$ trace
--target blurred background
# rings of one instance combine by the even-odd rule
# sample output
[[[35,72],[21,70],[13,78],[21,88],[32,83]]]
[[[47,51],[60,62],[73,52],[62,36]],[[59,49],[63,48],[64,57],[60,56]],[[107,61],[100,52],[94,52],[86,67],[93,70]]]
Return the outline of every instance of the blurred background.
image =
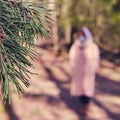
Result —
[[[51,2],[48,6],[49,9],[54,9],[57,11],[53,12],[53,17],[52,17],[56,22],[52,25],[53,33],[53,42],[56,46],[57,43],[59,43],[59,47],[64,46],[61,44],[67,44],[67,45],[73,42],[76,38],[76,31],[79,27],[86,26],[90,28],[94,36],[94,39],[98,45],[102,47],[100,48],[113,52],[119,52],[120,44],[119,40],[119,36],[120,26],[119,27],[120,21],[120,4],[119,0],[106,0],[108,1],[100,0],[83,0],[85,1],[79,0],[54,0],[49,1]],[[54,4],[50,4],[52,3],[56,3]],[[114,39],[114,43],[113,45],[113,41]]]
[[[54,49],[55,50],[60,51],[69,50],[69,49],[71,45],[75,40],[77,36],[76,33],[79,28],[83,26],[87,26],[91,31],[94,37],[94,40],[102,50],[107,52],[107,54],[103,53],[108,57],[109,60],[114,61],[119,66],[120,62],[117,58],[119,57],[120,47],[120,42],[119,38],[120,30],[120,4],[119,0],[106,0],[108,1],[102,0],[83,0],[85,1],[79,0],[40,0],[45,2],[49,2],[49,4],[45,4],[49,9],[53,9],[53,10],[50,17],[54,20],[52,24],[50,24],[51,30],[52,28],[53,35],[49,41]],[[113,55],[116,59],[112,59]]]
[[[93,35],[94,40],[100,49],[101,56],[100,67],[97,73],[96,78],[96,90],[94,102],[92,104],[92,109],[90,115],[91,119],[98,120],[120,120],[120,1],[118,0],[34,0],[31,2],[46,2],[42,5],[44,5],[49,9],[55,10],[50,13],[50,18],[53,19],[49,25],[53,34],[52,36],[42,40],[42,39],[35,41],[36,45],[34,49],[39,53],[36,57],[38,59],[35,61],[30,60],[34,67],[35,68],[30,68],[31,71],[36,73],[39,75],[31,75],[29,80],[31,84],[30,88],[25,89],[26,93],[19,99],[18,95],[14,92],[12,95],[11,105],[4,106],[1,101],[0,110],[0,120],[80,120],[81,118],[79,114],[79,102],[77,97],[72,97],[69,92],[70,82],[71,77],[70,70],[68,55],[69,50],[71,46],[77,37],[77,30],[83,26],[87,26],[91,31]]]

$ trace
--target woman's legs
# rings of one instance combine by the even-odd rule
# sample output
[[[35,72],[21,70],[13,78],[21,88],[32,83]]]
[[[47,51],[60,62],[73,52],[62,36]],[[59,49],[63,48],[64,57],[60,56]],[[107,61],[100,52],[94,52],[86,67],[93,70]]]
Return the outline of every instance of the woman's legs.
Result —
[[[90,97],[83,95],[78,97],[80,98],[79,99],[82,104],[89,104],[90,100],[91,102],[91,97]]]
[[[81,96],[79,96],[80,106],[81,104],[81,111],[80,109],[81,114],[87,116],[87,111],[88,113],[89,106],[91,99],[92,98],[84,95]]]

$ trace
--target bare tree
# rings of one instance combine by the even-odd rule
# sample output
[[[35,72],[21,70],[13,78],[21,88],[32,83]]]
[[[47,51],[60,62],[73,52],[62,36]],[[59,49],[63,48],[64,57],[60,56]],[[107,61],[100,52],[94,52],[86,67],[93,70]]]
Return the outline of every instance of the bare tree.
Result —
[[[65,21],[64,25],[65,27],[65,38],[66,42],[65,40],[66,44],[69,44],[71,40],[71,25],[70,21],[69,12],[70,1],[66,0],[63,0],[62,11],[61,9],[62,13],[61,12],[62,16],[61,14],[62,17]]]
[[[56,5],[56,0],[49,0],[49,8],[55,11],[52,13],[53,22],[51,23],[52,31],[53,35],[52,33],[52,37],[54,48],[54,50],[58,50],[59,48],[59,44],[58,31],[57,17],[58,10],[57,12]]]

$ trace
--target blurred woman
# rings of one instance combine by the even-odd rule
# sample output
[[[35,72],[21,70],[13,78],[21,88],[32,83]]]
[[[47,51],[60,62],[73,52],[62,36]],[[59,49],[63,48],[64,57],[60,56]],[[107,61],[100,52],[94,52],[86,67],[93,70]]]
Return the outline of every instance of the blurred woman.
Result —
[[[95,86],[95,75],[97,70],[99,66],[99,50],[97,46],[93,41],[93,38],[88,28],[84,27],[78,32],[78,38],[72,46],[70,50],[69,55],[70,63],[72,71],[72,76],[70,92],[72,96],[78,96],[81,104],[82,106],[83,114],[86,114],[87,112],[88,106],[90,102],[92,97],[94,96]]]

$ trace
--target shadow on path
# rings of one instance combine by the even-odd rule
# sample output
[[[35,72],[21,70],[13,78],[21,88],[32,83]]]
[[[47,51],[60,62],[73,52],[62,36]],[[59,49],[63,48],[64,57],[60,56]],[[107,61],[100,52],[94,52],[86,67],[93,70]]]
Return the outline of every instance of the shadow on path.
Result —
[[[96,88],[99,92],[99,94],[104,94],[102,93],[106,94],[118,96],[120,96],[120,82],[117,82],[114,80],[109,79],[98,74],[96,76]]]
[[[56,78],[52,72],[52,69],[47,67],[47,66],[44,65],[45,68],[44,68],[48,74],[49,75],[49,79],[53,82],[56,83],[57,86],[60,90],[61,91],[59,96],[61,100],[65,102],[68,107],[69,108],[76,112],[80,117],[79,109],[80,107],[79,102],[77,97],[72,97],[69,92],[69,89],[65,89],[67,88],[63,87],[63,83],[61,82],[60,81],[58,78]],[[96,76],[97,81],[96,82],[96,88],[99,92],[99,94],[106,94],[112,96],[120,96],[120,83],[115,81],[116,80],[109,79],[98,74]],[[111,112],[110,109],[104,106],[105,105],[100,102],[96,100],[94,100],[95,104],[99,107],[108,115],[111,120],[120,120],[120,116],[119,111],[115,111],[117,112],[115,114],[112,110]],[[65,81],[68,81],[70,82],[70,76],[68,76],[68,80]],[[64,73],[64,70],[63,71]]]
[[[79,108],[80,110],[80,105],[79,101],[77,97],[72,97],[69,92],[69,87],[66,87],[66,85],[69,86],[70,82],[70,75],[69,75],[64,67],[62,67],[62,63],[55,63],[59,61],[56,61],[56,60],[50,64],[49,57],[48,55],[48,59],[45,60],[45,61],[40,57],[38,58],[38,62],[39,62],[43,69],[47,74],[47,78],[51,81],[55,83],[57,87],[60,91],[59,97],[56,97],[48,95],[34,94],[26,94],[25,98],[26,97],[32,97],[32,99],[42,98],[42,96],[44,96],[45,99],[47,103],[49,103],[51,105],[55,105],[59,104],[60,101],[62,101],[66,104],[68,108],[76,113],[79,117],[79,120],[81,116],[80,115]],[[97,95],[98,94],[100,94],[102,97],[102,93],[103,94],[114,96],[120,96],[120,83],[97,74],[96,77],[96,91],[98,91]],[[116,113],[115,113],[111,111],[102,103],[95,99],[94,102],[97,106],[101,108],[109,117],[112,120],[120,120],[120,116],[118,112],[120,111],[116,111]],[[63,81],[56,76],[53,70],[53,67],[55,67],[61,71],[66,76],[66,80]],[[49,63],[49,65],[47,64],[45,63]]]
[[[70,76],[66,71],[65,69],[59,66],[56,66],[67,76],[67,80],[63,81],[59,80],[61,79],[56,78],[52,72],[52,71],[49,67],[45,65],[44,61],[42,61],[42,58],[40,61],[44,67],[44,69],[48,75],[49,79],[50,80],[55,83],[59,90],[60,90],[59,99],[65,102],[68,108],[72,110],[78,114],[79,117],[80,115],[80,111],[79,113],[80,105],[78,98],[76,97],[71,96],[69,92],[69,89],[65,88],[64,85],[66,84],[70,84]]]
[[[116,82],[115,80],[109,79],[98,74],[96,76],[96,90],[99,92],[95,94],[100,94],[102,97],[102,94],[110,95],[111,96],[110,100],[111,98],[112,100],[112,96],[118,96],[119,98],[120,94],[120,82]],[[120,111],[116,111],[114,112],[112,111],[103,104],[107,104],[106,103],[102,104],[104,103],[97,101],[99,100],[94,99],[94,103],[99,107],[109,116],[110,120],[120,120]],[[112,105],[113,107],[113,109],[117,107],[117,108],[120,107],[120,106],[115,104],[116,105],[113,105],[111,103],[110,107]]]
[[[67,107],[75,112],[79,115],[80,115],[79,111],[80,107],[79,101],[77,97],[74,97],[70,95],[69,91],[70,90],[62,86],[65,84],[69,84],[70,80],[65,80],[69,82],[62,82],[52,74],[52,72],[49,68],[45,68],[47,69],[47,73],[49,74],[49,79],[56,84],[56,85],[60,90],[59,98],[66,103]]]
[[[94,99],[94,103],[99,107],[107,114],[110,119],[111,120],[120,120],[120,115],[119,111],[116,113],[112,112],[107,108],[100,102],[98,100]],[[108,118],[107,117],[107,119],[108,119]]]
[[[69,90],[70,89],[66,88],[66,84],[68,86],[70,83],[70,76],[66,70],[61,66],[60,66],[57,64],[52,64],[51,68],[50,69],[50,65],[49,67],[45,64],[46,60],[45,63],[43,59],[42,61],[42,57],[41,59],[39,56],[38,61],[42,66],[42,67],[45,71],[47,74],[47,78],[51,81],[55,83],[57,87],[60,91],[60,93],[58,97],[56,97],[48,95],[34,94],[30,94],[30,93],[25,95],[25,97],[30,98],[32,97],[32,99],[43,98],[45,98],[46,102],[51,105],[60,105],[58,104],[62,101],[66,104],[68,108],[76,113],[80,120],[80,115],[79,108],[80,110],[80,105],[79,101],[77,97],[74,97],[70,95]],[[67,75],[66,80],[62,81],[62,80],[54,76],[53,71],[52,73],[52,69],[51,69],[53,66],[58,68],[66,77]],[[56,62],[55,60],[54,62]],[[48,61],[49,63],[49,60]]]
[[[16,114],[13,108],[12,103],[9,104],[7,101],[6,104],[4,106],[6,112],[9,118],[9,120],[20,120],[20,119]]]

